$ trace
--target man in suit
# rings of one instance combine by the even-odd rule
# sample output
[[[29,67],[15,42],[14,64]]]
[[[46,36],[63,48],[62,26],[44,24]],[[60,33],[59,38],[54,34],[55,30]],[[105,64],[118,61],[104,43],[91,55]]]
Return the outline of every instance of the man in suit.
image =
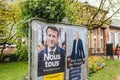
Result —
[[[82,40],[79,38],[79,36],[78,32],[75,32],[75,38],[73,42],[73,46],[71,55],[71,59],[73,64],[73,67],[74,65],[75,67],[74,63],[78,63],[76,66],[78,65],[82,65],[80,64],[79,63],[83,62],[84,63],[85,56],[83,46]]]
[[[57,28],[53,26],[48,26],[46,30],[46,37],[47,47],[46,45],[45,49],[38,53],[38,76],[42,76],[44,75],[56,73],[60,72],[64,72],[65,64],[65,51],[61,48],[58,46],[58,42],[59,32]]]

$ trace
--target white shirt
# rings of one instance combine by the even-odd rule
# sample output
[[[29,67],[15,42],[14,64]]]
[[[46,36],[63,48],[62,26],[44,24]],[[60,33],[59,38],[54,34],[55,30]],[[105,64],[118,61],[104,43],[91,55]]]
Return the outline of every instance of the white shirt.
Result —
[[[77,54],[77,50],[78,40],[76,40],[75,52],[75,54]]]
[[[49,52],[53,51],[53,55],[55,53],[56,47],[52,50],[51,50],[48,46],[48,53],[51,53]]]

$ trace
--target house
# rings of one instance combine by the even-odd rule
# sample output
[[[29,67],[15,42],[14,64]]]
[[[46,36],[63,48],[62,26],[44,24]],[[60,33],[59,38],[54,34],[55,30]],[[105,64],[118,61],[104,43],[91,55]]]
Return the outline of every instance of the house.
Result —
[[[89,31],[89,55],[106,55],[106,44],[111,43],[113,44],[113,48],[114,46],[115,48],[118,43],[120,46],[120,22],[119,24],[120,20],[115,19],[111,19],[111,23],[109,24],[105,24],[101,27],[96,29],[93,29]],[[91,36],[93,37],[90,37]]]
[[[107,40],[107,35],[106,30],[108,26],[109,28],[109,25],[105,24],[107,25],[104,25],[101,27],[95,29],[89,30],[89,55],[103,55],[105,53],[105,49]]]
[[[111,23],[108,30],[108,35],[107,33],[108,36],[107,43],[112,43],[113,44],[113,48],[114,46],[115,48],[118,43],[120,46],[120,20],[116,19],[112,19],[111,22]]]

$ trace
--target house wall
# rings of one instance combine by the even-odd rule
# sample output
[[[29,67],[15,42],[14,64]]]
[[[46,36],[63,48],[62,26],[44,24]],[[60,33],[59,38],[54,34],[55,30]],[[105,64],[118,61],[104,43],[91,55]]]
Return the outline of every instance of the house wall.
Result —
[[[113,43],[113,47],[117,47],[116,46],[118,43],[120,46],[120,28],[110,28],[109,31],[109,37],[110,35],[109,42],[112,43]]]
[[[89,54],[91,55],[92,54],[96,54],[100,53],[100,54],[104,53],[105,46],[106,42],[106,38],[104,37],[106,37],[105,28],[99,28],[91,30],[89,32]]]
[[[106,25],[106,27],[102,28],[102,27],[97,29],[91,30],[89,32],[89,55],[93,54],[97,54],[104,53],[105,55],[106,51],[106,44],[109,43],[113,43],[113,47],[117,47],[116,46],[118,43],[120,47],[120,28],[118,27],[117,27]]]

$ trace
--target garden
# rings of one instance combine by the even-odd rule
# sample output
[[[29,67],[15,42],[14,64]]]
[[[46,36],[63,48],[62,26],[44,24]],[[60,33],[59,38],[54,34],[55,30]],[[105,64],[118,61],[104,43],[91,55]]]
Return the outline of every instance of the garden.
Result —
[[[91,56],[93,57],[89,57],[88,61],[89,65],[88,63],[89,71],[88,79],[91,80],[116,80],[116,78],[120,73],[120,68],[119,70],[120,66],[120,61],[107,59],[104,59],[100,57]],[[0,80],[20,80],[24,79],[24,77],[28,75],[28,62],[26,61],[20,61],[16,62],[2,63],[0,65]]]
[[[100,70],[101,69],[105,67],[105,60],[101,57],[94,56],[90,56],[88,59],[88,62],[89,74],[95,73],[95,72]]]
[[[97,57],[93,56],[91,57],[89,57],[88,61],[89,59],[88,63],[89,69],[89,74],[88,79],[91,80],[116,80],[117,77],[120,73],[120,68],[119,70],[120,64],[119,65],[120,61],[108,59],[102,59],[101,57]]]

